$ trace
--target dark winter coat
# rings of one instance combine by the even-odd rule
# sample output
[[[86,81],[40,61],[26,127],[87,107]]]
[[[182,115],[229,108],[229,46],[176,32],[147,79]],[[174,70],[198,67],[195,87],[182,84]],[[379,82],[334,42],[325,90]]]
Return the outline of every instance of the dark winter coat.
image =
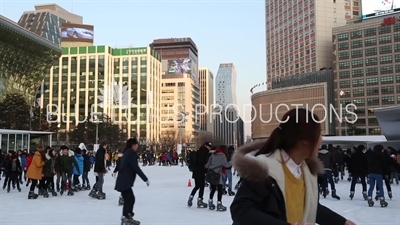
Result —
[[[353,153],[351,157],[351,168],[350,170],[352,174],[352,176],[367,176],[368,174],[368,159],[366,155],[366,153],[364,153],[361,151],[357,151]]]
[[[229,150],[228,148],[227,155],[227,161],[230,162],[231,162],[232,157],[234,153],[234,150]],[[231,170],[232,168],[232,166],[230,166],[225,168],[228,170]]]
[[[91,167],[91,163],[90,156],[86,154],[83,154],[84,160],[84,171],[85,173],[90,171]]]
[[[97,151],[95,156],[94,171],[96,173],[105,173],[106,171],[105,162],[105,158],[106,150],[101,146]]]
[[[284,174],[282,166],[281,155],[279,149],[270,155],[264,155],[254,156],[257,150],[261,148],[265,143],[265,141],[255,141],[247,145],[243,146],[236,151],[232,159],[233,165],[241,175],[242,179],[241,185],[232,203],[230,208],[233,225],[264,225],[268,224],[279,225],[290,225],[287,221],[284,195],[285,191],[284,182]],[[317,179],[317,175],[323,172],[323,166],[320,160],[316,159],[312,159],[302,165],[305,180],[306,196],[304,218],[302,222],[317,223],[321,225],[345,225],[346,219],[319,203],[319,195]]]
[[[76,161],[74,157],[74,152],[70,150],[68,154],[69,155],[60,155],[57,159],[57,163],[56,161],[57,168],[56,170],[60,173],[66,173],[70,175],[72,175],[72,165],[76,166],[78,168],[77,162]]]
[[[133,187],[136,177],[136,175],[139,175],[142,180],[146,182],[148,179],[139,166],[137,153],[133,151],[130,149],[126,149],[124,152],[123,156],[119,159],[120,161],[120,166],[118,171],[118,175],[116,181],[115,190],[122,192],[129,189]]]
[[[202,146],[198,151],[190,153],[192,154],[194,153],[198,155],[196,155],[196,159],[197,159],[192,168],[192,178],[197,179],[205,179],[205,173],[207,172],[207,168],[206,170],[205,166],[208,161],[209,155],[209,151],[206,146]]]
[[[371,174],[378,174],[385,175],[390,174],[390,166],[387,162],[385,153],[384,153],[380,151],[373,151],[369,154],[368,163],[368,172]]]
[[[321,149],[318,154],[318,158],[322,161],[325,170],[332,170],[333,166],[333,159],[332,155],[329,151],[325,149]]]
[[[11,158],[6,162],[5,167],[5,168],[8,173],[13,172],[18,172],[18,173],[22,171],[22,169],[20,161],[18,158],[13,158]],[[15,167],[13,171],[13,164],[14,160],[15,159]]]
[[[46,159],[45,164],[43,168],[43,173],[44,177],[52,177],[54,176],[55,164],[56,163],[55,161],[56,159],[52,157],[47,153],[46,155]]]

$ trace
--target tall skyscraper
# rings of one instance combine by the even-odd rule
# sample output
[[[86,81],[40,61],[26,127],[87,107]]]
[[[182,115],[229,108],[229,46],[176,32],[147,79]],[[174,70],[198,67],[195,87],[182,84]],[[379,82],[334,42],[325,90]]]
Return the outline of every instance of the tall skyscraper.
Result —
[[[196,112],[196,107],[200,102],[200,96],[198,72],[198,50],[196,45],[191,38],[172,38],[168,39],[158,39],[153,41],[150,45],[162,58],[161,97],[161,136],[178,133],[180,137],[185,136],[183,142],[187,142],[188,138],[192,140],[198,136],[200,129],[200,117]]]
[[[18,24],[21,26],[34,33],[45,38],[58,45],[61,46],[61,29],[63,23],[67,23],[82,24],[83,20],[81,16],[71,13],[66,10],[55,3],[51,4],[35,5],[35,11],[25,11],[19,20]]]
[[[342,1],[330,0],[300,0],[288,2],[265,0],[266,10],[265,14],[266,24],[267,78],[269,88],[274,78],[315,71],[321,68],[333,68],[332,40],[332,28],[345,25],[347,20],[359,15],[360,6],[360,0],[346,0]]]
[[[213,133],[212,118],[210,118],[210,116],[211,108],[214,103],[214,76],[212,72],[207,68],[200,68],[199,70],[199,74],[200,96],[200,104],[205,107],[198,107],[198,109],[201,113],[200,118],[200,129],[201,131],[205,131]]]
[[[237,76],[236,69],[233,63],[222,63],[219,67],[216,78],[216,103],[222,107],[224,108],[229,106],[232,105],[237,105],[236,91],[236,82]]]

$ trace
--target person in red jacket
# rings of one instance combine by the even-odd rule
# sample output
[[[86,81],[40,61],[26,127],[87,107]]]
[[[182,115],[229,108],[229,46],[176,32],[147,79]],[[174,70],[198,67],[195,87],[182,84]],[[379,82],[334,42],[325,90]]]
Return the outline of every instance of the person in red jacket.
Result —
[[[31,164],[33,158],[33,154],[31,152],[26,158],[26,167],[22,169],[25,171],[25,175],[26,177],[26,172]],[[26,187],[28,187],[30,183],[31,182],[29,178],[27,180]]]

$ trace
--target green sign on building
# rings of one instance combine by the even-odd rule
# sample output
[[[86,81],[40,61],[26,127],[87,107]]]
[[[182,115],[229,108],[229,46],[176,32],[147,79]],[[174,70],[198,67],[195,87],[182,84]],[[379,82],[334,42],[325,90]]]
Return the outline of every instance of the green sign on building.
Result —
[[[131,55],[140,55],[147,54],[147,47],[143,47],[139,48],[131,48],[113,49],[112,51],[112,55],[116,56]]]

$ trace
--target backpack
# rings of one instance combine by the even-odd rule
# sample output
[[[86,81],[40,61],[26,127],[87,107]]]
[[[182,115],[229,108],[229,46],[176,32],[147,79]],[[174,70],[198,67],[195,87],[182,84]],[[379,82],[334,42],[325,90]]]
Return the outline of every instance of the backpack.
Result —
[[[197,164],[197,151],[192,151],[191,153],[190,151],[189,160],[189,166],[188,166],[190,171],[193,172],[194,169],[196,164]]]

